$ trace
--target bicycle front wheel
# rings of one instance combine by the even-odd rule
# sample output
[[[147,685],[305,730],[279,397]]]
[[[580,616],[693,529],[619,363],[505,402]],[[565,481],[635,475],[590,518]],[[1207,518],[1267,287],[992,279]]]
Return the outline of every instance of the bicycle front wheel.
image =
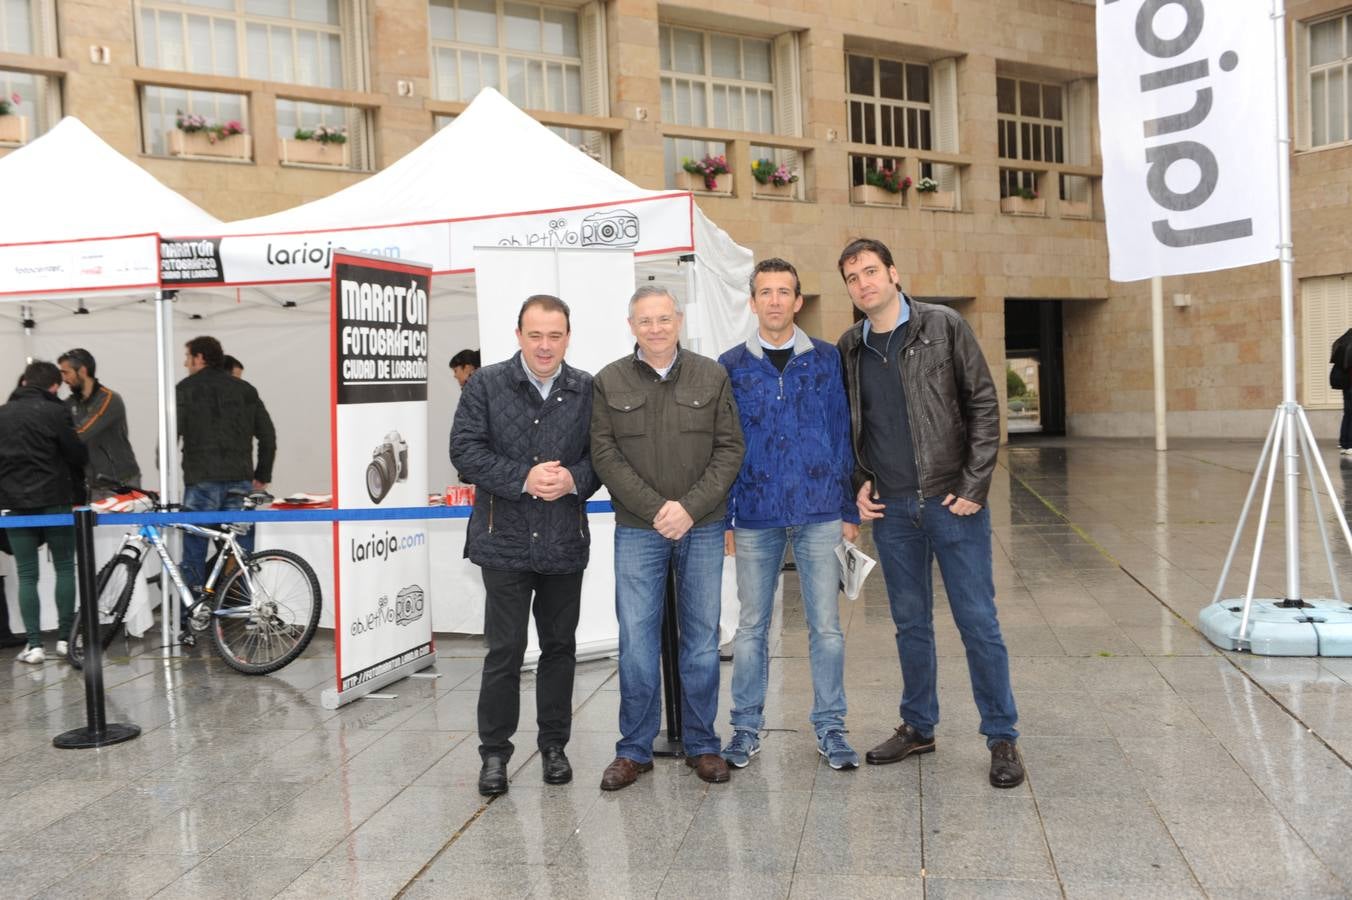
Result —
[[[230,573],[218,593],[209,629],[217,652],[228,665],[244,674],[261,675],[278,670],[297,658],[309,644],[317,630],[322,604],[321,593],[317,577],[307,562],[296,554],[282,550],[262,550],[248,556],[244,567]]]
[[[121,627],[135,587],[135,580],[141,564],[141,557],[127,553],[121,553],[105,564],[98,574],[96,581],[96,602],[99,613],[99,634],[100,648],[106,652]],[[86,632],[83,612],[77,609],[75,620],[69,635],[67,656],[71,664],[77,669],[83,667],[86,642]]]

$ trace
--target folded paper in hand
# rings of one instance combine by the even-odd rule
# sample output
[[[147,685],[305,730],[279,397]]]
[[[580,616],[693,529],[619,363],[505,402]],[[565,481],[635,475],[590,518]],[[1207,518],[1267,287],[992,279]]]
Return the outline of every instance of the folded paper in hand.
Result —
[[[875,565],[876,561],[863,552],[857,545],[844,539],[835,549],[835,553],[841,565],[841,582],[846,596],[851,600],[857,599],[866,577]]]

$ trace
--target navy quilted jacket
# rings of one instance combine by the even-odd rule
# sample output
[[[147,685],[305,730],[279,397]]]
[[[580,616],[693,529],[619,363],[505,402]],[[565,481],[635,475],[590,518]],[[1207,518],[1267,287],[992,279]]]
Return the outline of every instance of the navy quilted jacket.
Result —
[[[509,360],[481,368],[467,381],[455,414],[450,439],[450,460],[466,481],[476,486],[475,504],[468,527],[465,556],[482,567],[556,575],[581,571],[588,563],[590,537],[584,501],[597,491],[600,483],[592,467],[589,449],[589,429],[592,401],[592,375],[563,363],[549,397],[543,401],[525,374],[519,352]],[[528,470],[537,463],[557,459],[571,472],[577,492],[549,502],[522,493]]]
[[[728,372],[746,445],[745,458],[728,500],[727,527],[758,528],[784,527],[842,519],[858,524],[859,518],[850,483],[854,462],[850,439],[850,422],[839,354],[833,346],[795,329],[794,354],[781,374],[765,355],[757,337],[724,353],[719,360]]]

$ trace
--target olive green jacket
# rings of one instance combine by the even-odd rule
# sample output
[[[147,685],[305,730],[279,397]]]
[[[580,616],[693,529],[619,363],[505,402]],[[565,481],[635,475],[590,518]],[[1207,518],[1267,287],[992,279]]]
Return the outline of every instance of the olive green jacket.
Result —
[[[744,454],[744,442],[727,372],[717,361],[680,349],[665,380],[637,356],[637,351],[608,365],[595,376],[591,426],[591,456],[594,469],[610,493],[618,525],[653,529],[653,520],[666,500],[677,500],[698,526],[724,520],[728,493],[738,474]]]

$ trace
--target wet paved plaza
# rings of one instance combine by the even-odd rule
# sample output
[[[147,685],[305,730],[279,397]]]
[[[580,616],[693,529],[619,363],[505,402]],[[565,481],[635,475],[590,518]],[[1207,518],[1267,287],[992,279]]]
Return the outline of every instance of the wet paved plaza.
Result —
[[[166,663],[151,640],[116,644],[106,670],[110,720],[141,724],[141,739],[101,751],[55,751],[50,738],[84,722],[83,681],[65,664],[0,666],[0,897],[881,897],[1344,897],[1352,889],[1352,659],[1284,659],[1218,652],[1191,625],[1211,597],[1260,448],[1255,441],[1181,441],[1159,455],[1144,441],[1047,441],[1003,448],[991,496],[999,611],[1009,649],[1028,781],[1013,791],[991,789],[960,640],[942,601],[937,604],[942,719],[936,753],[887,766],[835,772],[819,759],[807,717],[811,702],[806,629],[794,575],[787,576],[782,615],[776,615],[764,751],[725,785],[706,785],[678,761],[662,760],[632,788],[606,795],[597,787],[616,740],[617,676],[611,659],[580,664],[574,693],[573,784],[545,787],[534,746],[533,679],[527,676],[510,793],[487,803],[478,795],[475,711],[482,647],[476,638],[441,637],[436,679],[400,682],[393,700],[363,700],[336,712],[321,709],[318,692],[332,680],[332,643],[322,634],[304,658],[273,677],[247,678],[229,671],[206,650]],[[881,572],[875,571],[858,601],[843,601],[850,739],[861,754],[896,727],[900,675]],[[1306,596],[1328,596],[1331,585],[1309,502],[1302,523]],[[1282,593],[1281,512],[1269,532],[1259,595]],[[1227,596],[1241,593],[1252,542],[1245,541]],[[724,664],[720,730],[726,739],[730,664]],[[1341,583],[1352,586],[1352,559],[1339,550]],[[1342,493],[1336,450],[1325,457]]]

